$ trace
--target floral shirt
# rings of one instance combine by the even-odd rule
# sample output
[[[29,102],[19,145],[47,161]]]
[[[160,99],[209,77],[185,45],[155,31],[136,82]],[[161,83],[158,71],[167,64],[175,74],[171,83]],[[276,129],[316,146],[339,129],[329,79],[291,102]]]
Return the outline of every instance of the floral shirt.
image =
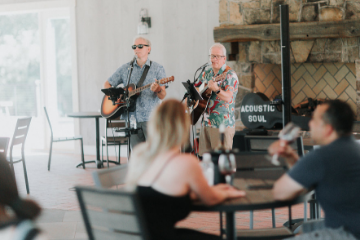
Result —
[[[226,78],[218,83],[221,89],[225,91],[230,91],[234,93],[230,102],[222,101],[213,91],[209,101],[208,106],[204,114],[204,120],[202,125],[208,127],[219,128],[220,124],[224,123],[225,127],[231,128],[235,127],[235,114],[234,116],[235,101],[238,90],[238,78],[236,72],[229,67],[224,64],[221,68],[216,76],[214,76],[214,72],[212,68],[206,71],[199,77],[198,81],[194,86],[200,86],[203,82],[206,83],[210,80],[226,71]]]

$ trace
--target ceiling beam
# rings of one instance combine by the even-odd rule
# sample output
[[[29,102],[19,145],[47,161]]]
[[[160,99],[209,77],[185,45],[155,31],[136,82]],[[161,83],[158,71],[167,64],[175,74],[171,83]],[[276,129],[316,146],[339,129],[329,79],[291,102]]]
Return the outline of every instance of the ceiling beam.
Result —
[[[290,40],[308,40],[320,38],[347,38],[360,36],[360,20],[344,20],[342,21],[333,21],[311,22],[304,22],[290,23]],[[215,42],[237,42],[260,41],[269,41],[280,40],[280,23],[274,23],[272,24],[264,24],[242,25],[235,25],[219,27],[214,28],[214,38]]]

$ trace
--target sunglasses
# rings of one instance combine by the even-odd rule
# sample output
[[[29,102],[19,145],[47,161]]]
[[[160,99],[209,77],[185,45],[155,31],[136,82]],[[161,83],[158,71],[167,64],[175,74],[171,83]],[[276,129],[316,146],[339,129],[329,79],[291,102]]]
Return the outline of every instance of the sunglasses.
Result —
[[[137,46],[140,50],[141,49],[145,46],[149,47],[148,46],[150,45],[138,44],[140,45],[132,45],[132,49],[134,49],[135,50]]]

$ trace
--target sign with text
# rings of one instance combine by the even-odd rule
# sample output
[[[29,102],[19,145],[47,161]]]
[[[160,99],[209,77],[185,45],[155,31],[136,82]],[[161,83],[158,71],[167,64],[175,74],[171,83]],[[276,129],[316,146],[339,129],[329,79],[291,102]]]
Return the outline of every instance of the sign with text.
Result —
[[[242,102],[241,111],[241,120],[246,127],[252,129],[262,127],[266,129],[272,128],[276,123],[282,124],[282,115],[280,111],[278,111],[275,105],[270,105],[270,101],[264,94],[260,93],[248,93],[244,98]]]

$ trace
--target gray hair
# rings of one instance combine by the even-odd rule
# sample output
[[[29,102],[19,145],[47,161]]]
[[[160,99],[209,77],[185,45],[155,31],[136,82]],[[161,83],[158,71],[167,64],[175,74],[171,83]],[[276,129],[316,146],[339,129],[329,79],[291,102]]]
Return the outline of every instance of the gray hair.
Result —
[[[134,42],[139,39],[141,39],[145,41],[148,46],[149,44],[149,47],[151,47],[151,43],[150,40],[144,37],[140,36],[137,36],[135,37],[133,42]]]
[[[217,48],[218,48],[222,49],[224,57],[225,55],[226,57],[226,48],[224,47],[225,46],[219,43],[216,43],[212,45],[209,50],[209,54],[211,54],[211,50],[216,47]]]

